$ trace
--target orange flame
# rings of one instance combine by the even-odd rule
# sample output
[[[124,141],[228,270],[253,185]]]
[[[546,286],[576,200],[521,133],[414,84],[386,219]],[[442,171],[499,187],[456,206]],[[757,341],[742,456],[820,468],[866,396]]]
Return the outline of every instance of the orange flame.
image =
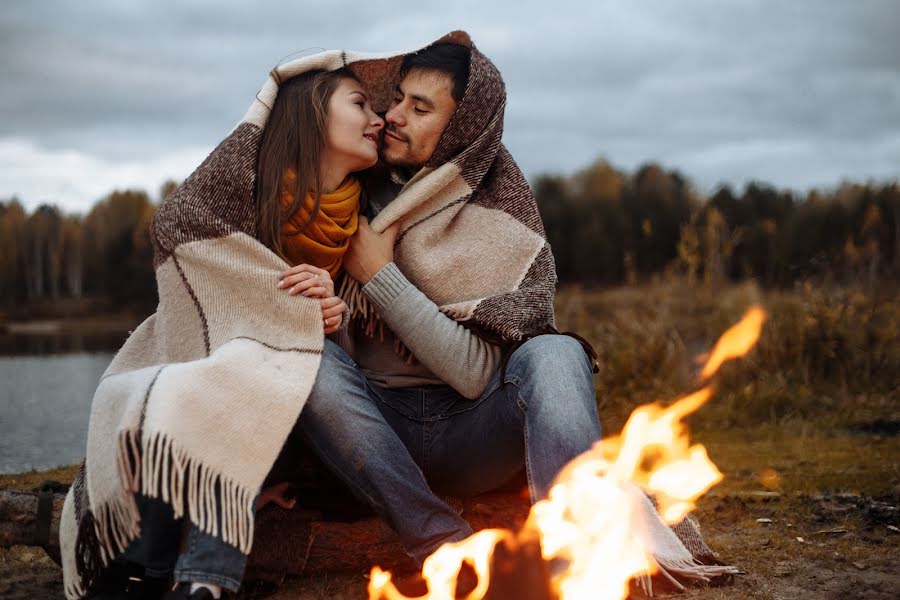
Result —
[[[527,522],[517,539],[540,538],[542,557],[566,566],[561,573],[554,573],[551,584],[560,600],[619,599],[626,597],[630,580],[650,575],[658,569],[652,547],[654,523],[647,522],[648,493],[653,495],[661,518],[668,524],[679,523],[695,506],[696,500],[723,477],[700,444],[691,445],[683,419],[707,402],[713,391],[708,387],[691,394],[667,407],[655,404],[641,406],[634,411],[619,436],[604,439],[564,467],[546,498],[533,506]],[[424,562],[423,575],[428,583],[429,600],[452,600],[461,563],[469,562],[477,573],[478,585],[465,600],[482,600],[489,586],[491,557],[498,541],[513,538],[513,533],[502,530],[484,530],[461,542],[444,545]],[[720,338],[701,374],[701,380],[708,380],[725,361],[745,354],[757,340],[766,314],[756,306]],[[374,566],[368,591],[370,600],[411,600],[396,589],[389,574]]]
[[[753,307],[745,315],[739,323],[731,328],[722,335],[716,344],[709,359],[701,372],[701,380],[705,380],[712,376],[726,360],[744,355],[751,349],[758,339],[765,317],[765,313],[760,307]]]

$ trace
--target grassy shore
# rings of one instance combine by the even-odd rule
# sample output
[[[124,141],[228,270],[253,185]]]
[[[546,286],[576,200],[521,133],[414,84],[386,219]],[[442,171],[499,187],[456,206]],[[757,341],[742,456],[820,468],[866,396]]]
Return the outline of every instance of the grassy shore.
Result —
[[[686,598],[894,598],[900,583],[895,557],[900,556],[900,436],[900,309],[896,289],[868,289],[803,287],[787,292],[765,292],[750,284],[717,288],[690,287],[676,281],[596,292],[572,287],[559,292],[557,307],[560,328],[583,334],[599,352],[604,368],[596,382],[603,432],[617,433],[634,407],[650,401],[669,401],[696,388],[697,367],[717,337],[752,305],[761,304],[770,315],[758,346],[745,358],[727,365],[715,380],[717,395],[689,420],[696,440],[704,443],[726,479],[701,500],[697,512],[709,542],[722,558],[747,570],[730,589],[691,589]],[[319,575],[288,580],[275,598],[364,598],[364,573]],[[0,476],[0,488],[30,489],[45,479],[69,480],[75,469],[68,467],[51,472]],[[25,565],[16,556],[28,555],[34,569],[34,549],[0,550],[0,579]],[[52,581],[55,566],[40,563]]]

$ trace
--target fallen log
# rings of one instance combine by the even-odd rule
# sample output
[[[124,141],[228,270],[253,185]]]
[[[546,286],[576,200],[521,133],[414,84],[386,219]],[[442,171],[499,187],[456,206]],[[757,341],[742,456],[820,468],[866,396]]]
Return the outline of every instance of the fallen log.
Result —
[[[59,552],[58,540],[59,536],[59,518],[65,498],[63,494],[48,492],[42,494],[16,491],[0,490],[0,546],[5,548],[15,545],[40,546],[58,562]]]
[[[253,551],[248,562],[248,570],[263,577],[328,572],[365,572],[375,564],[387,569],[411,569],[412,565],[393,531],[379,519],[374,517],[348,522],[326,521],[317,513],[298,509],[288,510],[270,504],[258,514]],[[43,547],[58,563],[59,552],[58,543],[59,520],[65,494],[49,492],[40,493],[0,490],[0,547],[19,545]],[[494,493],[462,501],[463,517],[467,519],[475,530],[491,527],[519,528],[527,516],[528,500],[518,493]]]

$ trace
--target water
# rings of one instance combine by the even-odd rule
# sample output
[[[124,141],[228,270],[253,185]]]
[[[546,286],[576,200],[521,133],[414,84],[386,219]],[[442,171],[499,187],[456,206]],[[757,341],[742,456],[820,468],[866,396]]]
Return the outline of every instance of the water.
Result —
[[[0,356],[0,473],[13,473],[34,469],[44,469],[80,462],[84,457],[91,400],[99,379],[113,357],[113,352],[80,352],[68,354]]]

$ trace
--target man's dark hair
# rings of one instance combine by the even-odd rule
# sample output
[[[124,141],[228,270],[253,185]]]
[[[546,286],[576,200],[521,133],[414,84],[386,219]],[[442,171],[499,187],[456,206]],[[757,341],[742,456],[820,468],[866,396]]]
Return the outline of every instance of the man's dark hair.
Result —
[[[405,77],[408,72],[414,69],[420,69],[438,71],[449,74],[453,82],[451,94],[457,103],[462,99],[468,78],[471,52],[468,47],[450,42],[444,42],[432,45],[418,52],[405,56],[401,68],[400,77]]]

